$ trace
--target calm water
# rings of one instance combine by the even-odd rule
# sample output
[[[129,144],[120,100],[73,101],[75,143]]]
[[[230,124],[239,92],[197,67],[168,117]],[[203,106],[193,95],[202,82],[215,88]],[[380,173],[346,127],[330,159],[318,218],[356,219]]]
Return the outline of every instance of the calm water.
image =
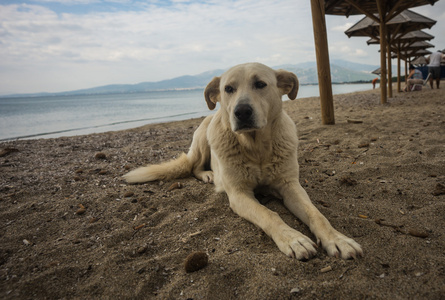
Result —
[[[203,96],[203,90],[187,90],[185,91],[170,91],[129,94],[70,96],[35,97],[21,98],[0,98],[0,140],[31,138],[49,138],[63,136],[68,136],[119,130],[137,127],[150,123],[158,123],[195,118],[212,114],[208,109]],[[370,89],[371,84],[353,84],[333,85],[333,94],[339,94]],[[310,97],[319,95],[318,86],[301,86],[298,94],[298,98]]]

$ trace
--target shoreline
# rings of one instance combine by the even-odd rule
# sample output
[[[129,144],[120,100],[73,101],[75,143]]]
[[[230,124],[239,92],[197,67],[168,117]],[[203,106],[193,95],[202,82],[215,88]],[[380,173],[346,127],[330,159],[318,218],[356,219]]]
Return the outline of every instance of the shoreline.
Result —
[[[444,294],[445,212],[445,85],[441,90],[425,88],[421,92],[397,93],[384,105],[380,105],[380,89],[334,95],[336,125],[321,125],[319,96],[284,102],[285,110],[298,126],[299,139],[300,182],[315,205],[336,229],[356,240],[364,249],[364,257],[356,260],[343,260],[327,256],[321,246],[314,258],[305,262],[293,260],[283,255],[272,240],[259,229],[231,212],[226,194],[215,192],[212,184],[205,184],[191,177],[170,181],[128,185],[122,179],[122,175],[139,166],[166,161],[188,150],[192,137],[202,118],[146,125],[125,130],[67,137],[0,142],[0,227],[0,295],[1,299],[46,298],[110,298],[209,299],[217,297],[224,299],[285,299],[295,297],[299,299],[360,299],[364,298],[383,299],[439,299]],[[292,215],[277,198],[259,197],[262,203],[280,215],[287,224],[313,239],[310,229]],[[207,252],[209,264],[198,272],[188,273],[184,270],[184,260],[195,251]],[[348,123],[349,118],[362,123]]]
[[[59,124],[66,129],[54,130],[48,130],[45,132],[28,132],[21,134],[16,133],[14,137],[6,137],[0,138],[0,142],[13,140],[47,138],[55,138],[63,136],[72,136],[121,130],[142,126],[146,124],[151,124],[169,122],[183,119],[184,116],[188,116],[188,118],[195,118],[212,114],[213,112],[207,109],[204,103],[203,110],[199,110],[184,112],[175,112],[174,114],[166,115],[164,111],[162,117],[156,116],[150,116],[150,114],[144,115],[142,114],[130,120],[123,118],[114,118],[115,120],[110,119],[106,122],[103,122],[98,124],[87,119],[85,124],[77,124],[77,127],[71,128],[66,128],[65,124]],[[131,124],[132,127],[129,127],[125,124]],[[307,97],[302,97],[300,99],[309,98]],[[308,90],[302,94],[307,94]],[[349,86],[352,84],[347,84],[345,85]]]

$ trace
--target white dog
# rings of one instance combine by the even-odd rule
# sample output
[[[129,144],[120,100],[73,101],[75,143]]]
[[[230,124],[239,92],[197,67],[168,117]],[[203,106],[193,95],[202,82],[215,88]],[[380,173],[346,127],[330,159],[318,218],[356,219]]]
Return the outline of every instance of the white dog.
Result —
[[[330,256],[341,257],[345,259],[354,258],[363,254],[361,246],[352,239],[347,237],[333,228],[328,221],[311,202],[307,194],[299,182],[299,167],[297,159],[298,138],[295,124],[282,109],[282,95],[287,94],[290,99],[295,99],[299,88],[297,77],[292,73],[282,70],[275,70],[258,63],[249,63],[236,66],[228,70],[220,77],[215,77],[205,89],[205,98],[208,106],[212,111],[219,101],[220,109],[212,116],[205,118],[194,134],[192,144],[188,153],[166,163],[139,168],[123,176],[130,183],[138,183],[157,180],[167,180],[192,175],[205,182],[214,182],[218,192],[226,191],[233,211],[261,228],[273,239],[281,251],[290,257],[301,259],[308,259],[316,254],[316,245],[311,239],[287,225],[277,214],[259,203],[254,195],[254,189],[267,187],[282,198],[286,207],[297,217],[307,225]]]

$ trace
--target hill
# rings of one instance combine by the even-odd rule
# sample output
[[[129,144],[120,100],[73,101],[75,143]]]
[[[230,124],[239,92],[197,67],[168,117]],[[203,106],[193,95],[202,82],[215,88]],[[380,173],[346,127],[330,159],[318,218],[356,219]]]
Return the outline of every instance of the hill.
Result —
[[[152,91],[167,90],[204,88],[207,84],[214,76],[220,76],[225,70],[219,69],[209,71],[195,75],[186,75],[170,79],[154,82],[143,82],[135,84],[115,84],[64,92],[54,93],[18,94],[15,95],[1,96],[2,98],[9,97],[22,97],[55,96],[97,94],[135,93]],[[339,83],[363,81],[368,81],[376,77],[370,72],[379,66],[353,63],[341,60],[333,60],[331,64],[331,78],[333,83]],[[301,84],[317,84],[318,80],[316,62],[304,62],[306,63],[281,65],[272,68],[277,69],[281,68],[295,73],[298,77]]]

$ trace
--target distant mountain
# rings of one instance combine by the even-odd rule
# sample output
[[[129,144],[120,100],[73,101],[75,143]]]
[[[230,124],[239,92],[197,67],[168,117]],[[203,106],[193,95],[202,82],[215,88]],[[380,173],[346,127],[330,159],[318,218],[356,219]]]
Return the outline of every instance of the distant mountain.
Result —
[[[66,95],[89,94],[99,94],[122,93],[139,93],[143,92],[164,90],[187,89],[201,88],[206,86],[209,81],[214,77],[222,74],[225,70],[212,70],[214,71],[209,71],[196,75],[187,75],[178,77],[171,79],[154,82],[143,82],[136,84],[116,84],[103,86],[92,88],[59,93],[56,95]]]
[[[135,84],[114,84],[79,90],[55,93],[18,94],[5,96],[0,96],[1,98],[10,97],[22,97],[55,96],[95,94],[137,93],[164,90],[204,88],[211,79],[216,76],[220,76],[225,70],[219,69],[201,73],[197,75],[187,75],[165,80],[154,82],[143,82]],[[333,60],[331,63],[331,79],[333,83],[340,83],[372,80],[376,76],[369,72],[379,67],[374,65],[359,64],[341,60]],[[298,64],[290,64],[273,67],[275,69],[285,69],[294,73],[298,76],[300,84],[317,84],[318,80],[316,62],[306,62]]]

